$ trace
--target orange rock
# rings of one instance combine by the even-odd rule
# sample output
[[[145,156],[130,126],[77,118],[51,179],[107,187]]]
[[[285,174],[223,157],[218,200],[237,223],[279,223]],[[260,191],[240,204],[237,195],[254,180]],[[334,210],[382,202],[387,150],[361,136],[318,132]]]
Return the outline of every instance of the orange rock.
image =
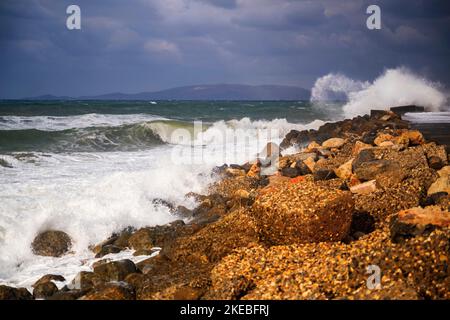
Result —
[[[261,170],[261,169],[258,163],[254,163],[256,164],[253,164],[247,174],[248,177],[257,178],[259,178]]]
[[[425,143],[425,140],[421,132],[416,130],[411,130],[406,132],[409,139],[411,145],[420,145]]]
[[[299,183],[305,181],[305,177],[303,176],[297,176],[299,177],[291,178],[290,181],[292,183]]]
[[[352,152],[353,155],[355,156],[359,154],[361,150],[368,149],[372,148],[372,146],[368,144],[366,144],[360,141],[357,141],[354,146]]]
[[[375,138],[374,143],[375,145],[380,146],[383,142],[390,141],[392,142],[393,141],[396,139],[395,137],[389,134],[381,133]]]

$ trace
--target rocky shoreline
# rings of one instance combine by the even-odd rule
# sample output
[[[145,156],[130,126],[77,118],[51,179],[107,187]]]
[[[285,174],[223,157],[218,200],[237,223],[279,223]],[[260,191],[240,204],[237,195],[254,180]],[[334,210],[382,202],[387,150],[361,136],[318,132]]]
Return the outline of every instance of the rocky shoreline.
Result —
[[[450,196],[450,169],[446,147],[426,140],[420,131],[415,130],[395,112],[377,111],[369,115],[326,124],[317,130],[291,131],[282,142],[277,172],[269,176],[261,174],[268,161],[259,159],[251,163],[218,167],[212,173],[220,177],[206,195],[190,194],[200,204],[193,210],[175,206],[163,200],[156,200],[182,219],[166,225],[136,229],[128,228],[91,248],[98,258],[130,248],[135,250],[135,255],[152,255],[156,247],[162,248],[157,255],[135,264],[129,260],[111,261],[104,259],[94,264],[92,272],[81,271],[65,288],[59,289],[54,282],[66,280],[59,275],[45,275],[33,285],[33,294],[24,288],[0,287],[0,300],[11,299],[88,300],[107,299],[122,300],[147,299],[450,299]],[[39,235],[32,244],[33,251],[38,255],[61,256],[70,250],[70,237],[63,232],[50,230]],[[378,288],[368,288],[369,266],[380,268],[380,281]],[[282,151],[293,145],[304,146],[300,152],[284,156]],[[272,144],[265,149],[272,154],[279,148]]]

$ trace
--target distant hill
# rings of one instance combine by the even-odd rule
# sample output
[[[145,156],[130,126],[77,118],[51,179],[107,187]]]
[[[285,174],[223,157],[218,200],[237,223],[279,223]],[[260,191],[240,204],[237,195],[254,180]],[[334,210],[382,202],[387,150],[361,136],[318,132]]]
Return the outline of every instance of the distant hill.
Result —
[[[153,92],[144,92],[135,94],[113,93],[95,96],[67,97],[61,97],[49,95],[45,95],[25,99],[32,100],[69,100],[73,99],[80,100],[309,100],[310,96],[310,91],[300,87],[276,85],[262,85],[256,86],[232,84],[219,84],[217,85],[199,85],[179,87]]]

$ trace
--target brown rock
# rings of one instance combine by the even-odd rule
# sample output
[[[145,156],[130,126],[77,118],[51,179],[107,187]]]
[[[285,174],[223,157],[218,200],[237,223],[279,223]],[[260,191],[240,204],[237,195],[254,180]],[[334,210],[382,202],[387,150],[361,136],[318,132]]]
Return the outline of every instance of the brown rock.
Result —
[[[360,141],[356,141],[356,142],[352,150],[352,155],[355,156],[356,156],[363,150],[372,148],[372,145],[364,143]]]
[[[59,257],[63,255],[68,252],[70,248],[72,243],[70,237],[66,233],[61,231],[50,230],[41,233],[35,238],[32,244],[33,253],[37,255]]]
[[[44,283],[53,281],[57,281],[62,282],[66,280],[62,275],[50,274],[48,274],[42,277],[33,284],[32,287],[34,288],[38,285]]]
[[[312,157],[308,157],[307,159],[303,161],[306,166],[308,167],[311,172],[315,172],[314,171],[316,163]]]
[[[87,294],[81,297],[80,300],[134,300],[136,296],[135,293],[134,288],[128,284],[124,282],[109,282],[97,287],[94,291]]]
[[[406,132],[409,139],[411,145],[421,145],[425,143],[425,140],[421,132],[420,132],[416,130],[410,130]]]
[[[94,273],[102,279],[106,281],[123,281],[128,274],[137,272],[136,267],[132,261],[127,259],[123,259],[125,260],[114,261],[102,264],[98,266],[94,267]]]
[[[112,245],[106,245],[101,247],[100,251],[95,255],[95,258],[100,258],[108,254],[113,253],[118,253],[123,249],[119,247],[111,244]]]
[[[150,250],[154,247],[163,247],[166,242],[172,241],[179,236],[186,230],[185,225],[182,220],[178,220],[173,222],[166,225],[142,228],[135,232],[129,239],[129,247],[135,250]],[[208,209],[213,206],[213,202],[208,197],[202,203],[200,207]],[[201,214],[197,209],[193,211],[197,215]],[[205,201],[209,201],[206,205]]]
[[[391,142],[395,141],[395,137],[389,134],[383,133],[381,133],[375,138],[374,143],[375,145],[380,146],[381,146],[382,143],[387,141],[391,141]]]
[[[445,192],[449,194],[450,194],[450,176],[440,176],[430,187],[428,190],[427,194],[430,195],[436,193]]]
[[[432,157],[428,158],[428,163],[429,167],[435,170],[440,170],[444,165],[444,164],[441,158],[436,156],[430,156]]]
[[[53,295],[58,292],[58,288],[57,287],[53,282],[49,281],[48,282],[44,282],[39,284],[35,286],[33,291],[33,295],[35,299],[45,299]]]
[[[85,271],[80,271],[71,282],[73,289],[82,290],[84,291],[89,290],[105,282],[105,281],[100,275],[93,272]]]
[[[354,159],[353,158],[351,159],[342,165],[338,168],[334,170],[336,175],[337,176],[341,179],[345,180],[349,179],[352,175],[352,164]]]
[[[315,149],[317,149],[321,147],[316,141],[312,141],[312,142],[308,144],[308,145],[304,150],[304,152],[311,152]]]
[[[31,300],[34,298],[33,297],[26,288],[17,288],[11,287],[4,285],[0,285],[0,300]]]
[[[301,183],[289,183],[281,185],[270,192],[260,195],[256,200],[253,206],[255,218],[259,232],[263,240],[272,244],[284,244],[325,241],[339,241],[347,235],[351,223],[353,207],[353,201],[350,193],[323,188],[309,181],[305,181]]]
[[[245,170],[240,169],[226,168],[225,171],[225,173],[229,176],[235,177],[240,176],[245,176],[246,174]]]
[[[255,178],[259,178],[260,176],[261,169],[259,163],[254,163],[256,164],[253,164],[247,174],[248,177]]]
[[[313,173],[314,181],[318,181],[327,180],[333,179],[337,177],[334,171],[330,169],[321,169],[317,170]]]
[[[450,226],[450,212],[444,211],[438,206],[429,206],[425,208],[417,207],[401,211],[391,219],[390,230],[391,234],[391,238],[394,242],[398,242],[404,239],[414,237],[420,235],[427,235],[436,228],[446,228]]]
[[[203,293],[203,290],[197,288],[193,288],[188,286],[184,286],[179,288],[175,291],[173,296],[174,300],[199,300]]]
[[[395,185],[401,182],[405,178],[406,174],[402,168],[401,168],[400,164],[394,161],[386,160],[371,160],[373,161],[364,162],[360,164],[357,168],[354,168],[354,172],[358,179],[365,181],[372,180],[376,180],[380,186],[385,187],[390,187]]]
[[[328,149],[335,148],[339,148],[343,146],[345,144],[345,140],[341,138],[330,138],[322,143],[322,147]]]

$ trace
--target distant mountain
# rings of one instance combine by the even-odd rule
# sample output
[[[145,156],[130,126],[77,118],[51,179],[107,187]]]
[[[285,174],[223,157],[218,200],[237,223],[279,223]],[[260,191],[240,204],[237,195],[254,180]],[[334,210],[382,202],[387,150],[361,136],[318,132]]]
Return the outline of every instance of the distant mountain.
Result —
[[[135,94],[113,93],[95,96],[83,96],[74,98],[68,97],[58,97],[50,95],[46,95],[26,99],[33,100],[68,100],[72,99],[83,100],[309,100],[310,96],[310,91],[300,87],[276,85],[262,85],[256,86],[232,84],[219,84],[217,85],[199,85],[179,87],[153,92],[144,92]]]

